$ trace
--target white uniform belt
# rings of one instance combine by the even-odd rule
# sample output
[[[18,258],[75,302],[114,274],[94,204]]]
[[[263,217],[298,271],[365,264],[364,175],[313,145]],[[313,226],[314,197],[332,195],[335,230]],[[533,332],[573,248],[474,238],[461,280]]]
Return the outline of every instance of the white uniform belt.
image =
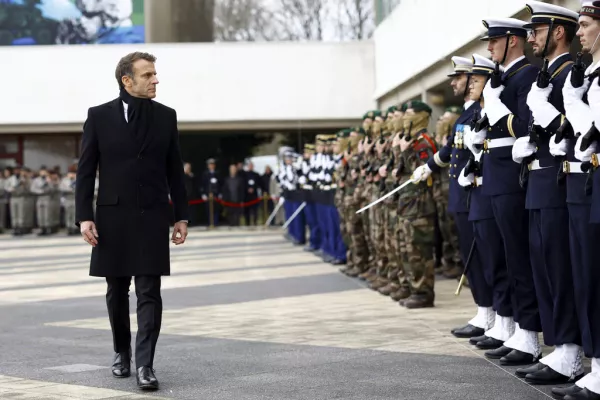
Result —
[[[337,188],[337,184],[332,184],[331,187],[332,189],[336,189]]]
[[[320,188],[323,190],[330,190],[331,188],[331,186],[329,185],[325,185]]]
[[[482,186],[483,182],[483,177],[476,177],[474,182],[476,187],[481,186]]]
[[[563,164],[563,172],[567,173],[584,173],[581,168],[581,162],[574,162],[564,161]]]
[[[491,149],[495,148],[513,146],[516,140],[514,137],[506,137],[508,138],[490,139],[486,140],[484,143],[484,149]]]
[[[311,185],[303,185],[303,189],[308,190],[312,190],[313,188],[313,186]]]
[[[533,171],[548,168],[540,165],[540,161],[538,160],[534,160],[534,161],[530,163],[528,167],[530,171]]]

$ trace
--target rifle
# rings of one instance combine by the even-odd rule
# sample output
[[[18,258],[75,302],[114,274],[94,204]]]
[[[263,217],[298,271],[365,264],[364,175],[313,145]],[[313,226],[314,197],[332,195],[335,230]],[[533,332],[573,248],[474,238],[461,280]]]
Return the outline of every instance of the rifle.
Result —
[[[585,77],[585,71],[586,67],[583,63],[583,53],[579,52],[577,55],[576,60],[571,71],[571,84],[574,88],[578,88],[583,85]],[[564,139],[574,139],[575,133],[571,124],[566,118],[556,132],[555,137],[555,144],[559,143]],[[560,185],[564,184],[566,174],[561,166],[558,171],[557,176],[557,183]],[[565,157],[558,157],[562,166]]]
[[[537,158],[535,153],[522,160],[520,169],[519,182],[521,187],[525,188],[527,184],[529,175],[529,165]],[[550,83],[551,77],[548,71],[549,69],[549,58],[544,58],[543,66],[538,74],[537,83],[538,88],[543,89],[547,88]],[[533,119],[529,128],[529,144],[535,144],[537,149],[541,144],[540,132],[541,128],[539,126],[535,125]],[[547,37],[544,53],[546,53],[550,36],[552,31],[552,24],[551,25]]]

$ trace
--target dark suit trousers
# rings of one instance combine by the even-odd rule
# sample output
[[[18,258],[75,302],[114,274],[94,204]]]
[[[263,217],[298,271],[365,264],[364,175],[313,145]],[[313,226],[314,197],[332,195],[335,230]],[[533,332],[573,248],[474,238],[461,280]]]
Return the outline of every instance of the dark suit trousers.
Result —
[[[136,340],[135,357],[136,367],[147,366],[152,368],[156,345],[160,332],[162,316],[161,281],[161,276],[135,276],[135,283],[137,302],[137,318],[138,330]],[[106,277],[108,285],[106,299],[113,337],[114,352],[119,353],[126,353],[130,351],[131,345],[131,336],[129,312],[129,289],[132,277]]]
[[[512,292],[512,303],[515,322],[519,323],[521,329],[537,332],[542,331],[530,257],[529,246],[529,214],[525,207],[525,193],[514,193],[510,194],[491,196],[493,212],[504,244],[504,249],[510,285]]]

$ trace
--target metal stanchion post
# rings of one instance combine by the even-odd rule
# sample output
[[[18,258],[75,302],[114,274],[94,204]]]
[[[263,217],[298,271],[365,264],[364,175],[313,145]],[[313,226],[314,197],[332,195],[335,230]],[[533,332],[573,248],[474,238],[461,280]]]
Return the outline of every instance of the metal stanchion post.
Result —
[[[209,218],[210,228],[213,229],[214,227],[214,197],[212,193],[210,193],[209,196]]]

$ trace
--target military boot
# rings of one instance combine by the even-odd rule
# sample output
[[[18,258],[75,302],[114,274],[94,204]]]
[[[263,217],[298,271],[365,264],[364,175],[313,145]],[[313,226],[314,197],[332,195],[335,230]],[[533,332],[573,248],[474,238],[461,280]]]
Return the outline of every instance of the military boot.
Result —
[[[399,290],[393,293],[391,293],[390,298],[393,300],[398,302],[403,300],[409,298],[410,294],[410,288],[406,286],[400,286]]]
[[[413,294],[403,302],[403,306],[409,309],[416,309],[423,308],[434,307],[434,294]]]
[[[362,269],[357,266],[356,266],[351,269],[346,271],[345,274],[348,276],[353,277],[357,277],[361,272],[362,274]]]
[[[400,289],[400,285],[398,283],[391,281],[385,286],[378,289],[379,293],[383,295],[388,296],[392,293],[393,293]]]
[[[463,270],[459,267],[459,266],[455,265],[454,266],[447,268],[443,271],[443,275],[445,278],[452,279],[460,278],[462,275]]]
[[[390,282],[386,279],[381,277],[378,277],[370,283],[369,286],[372,290],[377,290],[387,285]]]
[[[359,279],[364,280],[368,280],[370,277],[375,276],[376,278],[376,268],[368,268],[368,269],[359,275]]]

